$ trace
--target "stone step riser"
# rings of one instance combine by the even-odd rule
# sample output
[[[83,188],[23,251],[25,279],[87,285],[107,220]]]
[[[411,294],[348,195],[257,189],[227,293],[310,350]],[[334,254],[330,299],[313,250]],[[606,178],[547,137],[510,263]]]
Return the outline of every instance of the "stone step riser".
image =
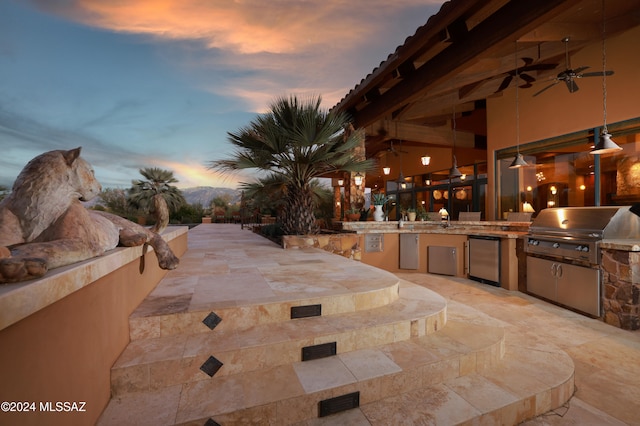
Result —
[[[208,417],[197,419],[179,419],[181,424],[204,424],[210,418],[220,424],[243,424],[249,419],[269,419],[275,424],[290,424],[319,418],[319,403],[324,400],[359,391],[359,405],[369,404],[388,398],[434,385],[469,374],[485,372],[499,364],[504,355],[504,340],[501,340],[483,349],[455,356],[414,368],[365,380],[284,399],[267,400],[250,407],[232,407],[228,410],[223,410],[209,413]],[[232,389],[228,389],[228,393],[237,393]],[[260,384],[256,382],[256,387],[261,388]]]
[[[249,372],[254,370],[279,366],[302,361],[303,348],[335,341],[338,353],[342,353],[371,348],[391,343],[403,341],[432,334],[446,326],[446,309],[425,318],[377,325],[362,329],[351,329],[343,332],[317,336],[307,339],[289,340],[265,344],[239,345],[233,349],[221,350],[219,348],[232,346],[215,340],[215,335],[196,350],[186,349],[195,353],[185,354],[181,358],[168,359],[120,367],[114,366],[111,373],[112,382],[111,386],[112,396],[155,389],[210,378],[200,368],[211,355],[224,365],[214,375],[219,377]]]
[[[240,331],[257,325],[277,323],[292,320],[292,308],[314,305],[321,305],[321,316],[329,316],[368,310],[386,306],[399,299],[399,282],[393,285],[368,292],[326,297],[308,298],[297,300],[238,307],[221,307],[211,310],[161,315],[131,317],[129,321],[130,329],[130,337],[132,341],[152,338],[156,338],[179,334],[190,334],[205,333],[212,330],[203,322],[212,312],[224,320],[215,327],[225,331],[236,330]]]

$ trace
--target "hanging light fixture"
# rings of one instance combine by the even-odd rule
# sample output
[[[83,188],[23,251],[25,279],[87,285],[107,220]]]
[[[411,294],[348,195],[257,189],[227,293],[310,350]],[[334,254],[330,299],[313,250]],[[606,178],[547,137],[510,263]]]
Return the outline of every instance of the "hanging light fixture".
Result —
[[[455,106],[454,104],[453,125],[453,152],[454,150],[453,159],[453,163],[452,167],[449,172],[449,178],[452,179],[462,176],[462,174],[458,168],[457,165],[457,160],[455,154],[456,135],[455,112]]]
[[[427,155],[425,155],[421,157],[421,162],[423,166],[428,166],[430,163],[431,157]]]
[[[453,111],[453,119],[452,123],[453,133],[453,163],[452,167],[449,172],[449,178],[452,179],[462,176],[462,174],[457,166],[457,160],[455,155],[456,139],[456,123],[455,104],[455,100],[454,98]]]
[[[517,155],[509,166],[510,169],[516,169],[522,167],[526,167],[530,165],[525,161],[523,155],[519,151],[519,87],[518,62],[518,58],[517,51],[518,53],[517,39],[515,45],[515,79],[516,83],[515,87],[516,109],[515,113],[516,117],[516,145]]]
[[[615,152],[623,149],[612,140],[607,128],[607,121],[606,98],[607,94],[606,89],[606,59],[605,36],[605,0],[602,0],[602,52],[603,74],[603,125],[602,132],[593,150],[590,151],[591,154],[596,155]]]
[[[406,183],[405,178],[402,171],[402,141],[400,141],[399,146],[400,171],[399,176],[397,181],[398,185],[401,189],[406,189]]]
[[[339,180],[338,178],[338,186],[343,186],[344,182],[344,179],[340,178]]]
[[[354,181],[355,185],[359,187],[362,183],[363,179],[363,175],[359,172],[358,171],[354,177]]]
[[[385,166],[382,168],[384,175],[389,175],[391,170],[387,163],[388,157],[388,152],[385,152],[385,162],[384,160]]]

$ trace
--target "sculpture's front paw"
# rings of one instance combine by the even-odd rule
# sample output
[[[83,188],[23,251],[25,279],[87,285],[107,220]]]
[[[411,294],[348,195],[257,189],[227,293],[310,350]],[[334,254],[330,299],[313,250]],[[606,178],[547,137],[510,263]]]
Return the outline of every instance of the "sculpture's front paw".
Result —
[[[41,258],[10,258],[0,258],[0,283],[13,283],[41,277],[48,271],[46,260]]]
[[[166,253],[163,255],[159,255],[158,258],[159,265],[161,269],[170,270],[176,269],[179,264],[179,259],[172,253]]]

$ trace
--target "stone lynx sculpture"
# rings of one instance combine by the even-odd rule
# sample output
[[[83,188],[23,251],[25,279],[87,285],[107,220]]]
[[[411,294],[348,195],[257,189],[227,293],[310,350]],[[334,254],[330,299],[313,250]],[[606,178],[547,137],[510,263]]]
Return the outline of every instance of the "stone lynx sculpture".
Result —
[[[155,232],[113,214],[86,209],[79,201],[89,201],[101,192],[101,184],[96,180],[92,167],[80,155],[81,147],[67,151],[61,150],[51,151],[36,157],[27,164],[16,179],[11,194],[0,203],[0,283],[18,282],[42,276],[50,269],[85,260],[99,255],[118,246],[140,246],[148,244],[154,248],[160,267],[164,269],[175,269],[179,261],[165,241]]]

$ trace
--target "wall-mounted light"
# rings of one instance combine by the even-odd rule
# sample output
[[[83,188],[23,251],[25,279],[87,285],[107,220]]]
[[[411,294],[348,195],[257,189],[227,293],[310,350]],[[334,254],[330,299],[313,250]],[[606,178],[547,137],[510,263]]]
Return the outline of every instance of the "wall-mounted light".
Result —
[[[431,157],[426,155],[421,157],[421,162],[423,166],[428,166],[430,163]]]
[[[552,185],[550,188],[550,191],[552,195],[555,195],[557,193],[557,189],[556,187]]]
[[[530,192],[532,191],[532,187],[531,186],[527,186],[526,189],[529,193]]]
[[[338,186],[343,186],[344,184],[344,179],[338,179]]]
[[[358,172],[354,177],[354,181],[355,185],[359,187],[362,183],[363,179],[363,175]]]
[[[385,166],[384,168],[383,166],[383,171],[384,175],[389,175],[391,170],[391,168],[387,166]]]
[[[586,186],[583,184],[579,186],[579,189],[583,191],[586,189]]]
[[[441,216],[441,220],[446,221],[448,218],[449,214],[447,210],[444,207],[439,210],[439,215]]]
[[[428,186],[432,185],[431,184],[431,180],[430,179],[426,179],[425,181],[425,185]]]
[[[340,201],[337,201],[336,204],[337,207],[340,207],[341,204]]]

